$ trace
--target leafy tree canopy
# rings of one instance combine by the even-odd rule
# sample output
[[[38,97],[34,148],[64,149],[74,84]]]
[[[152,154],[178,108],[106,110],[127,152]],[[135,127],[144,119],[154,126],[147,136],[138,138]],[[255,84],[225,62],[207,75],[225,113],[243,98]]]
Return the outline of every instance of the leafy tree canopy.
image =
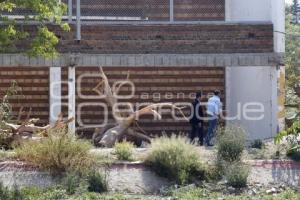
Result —
[[[68,31],[70,28],[67,23],[63,22],[62,19],[67,10],[67,6],[59,0],[0,0],[0,23],[1,21],[0,30],[0,52],[10,52],[12,48],[16,42],[20,42],[30,39],[31,43],[30,48],[27,53],[32,56],[41,56],[47,58],[49,58],[57,56],[57,52],[55,46],[58,44],[59,40],[53,32],[48,29],[47,24],[51,23],[51,24],[60,26],[63,30]],[[26,25],[33,20],[37,28],[37,33],[34,34],[34,36],[30,35],[31,33],[25,31],[22,27],[17,24],[17,20],[15,18],[9,17],[10,14],[20,10],[28,12],[22,12],[31,14],[21,14],[22,21],[18,20],[21,25]]]
[[[292,88],[296,86],[299,86],[300,74],[300,69],[299,71],[300,65],[300,25],[292,23],[293,19],[293,15],[290,8],[287,8],[286,11],[286,58],[285,62],[286,66],[287,84]]]

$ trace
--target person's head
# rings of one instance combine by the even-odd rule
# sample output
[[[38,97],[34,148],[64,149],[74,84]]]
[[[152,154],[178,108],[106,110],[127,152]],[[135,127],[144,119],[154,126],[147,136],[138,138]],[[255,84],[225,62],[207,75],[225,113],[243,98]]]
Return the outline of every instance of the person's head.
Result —
[[[221,94],[219,90],[215,90],[214,93],[215,96],[220,96],[220,94]]]
[[[200,91],[196,93],[196,100],[197,98],[200,102],[202,96],[202,92]]]

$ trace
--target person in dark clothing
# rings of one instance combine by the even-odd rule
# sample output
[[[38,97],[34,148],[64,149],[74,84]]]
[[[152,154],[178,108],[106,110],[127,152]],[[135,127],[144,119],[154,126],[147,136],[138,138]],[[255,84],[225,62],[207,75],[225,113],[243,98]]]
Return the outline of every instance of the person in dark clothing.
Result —
[[[204,136],[203,125],[203,120],[204,114],[203,109],[201,105],[201,102],[202,92],[198,92],[196,95],[196,99],[195,99],[192,104],[193,108],[192,118],[191,116],[190,122],[192,129],[189,136],[192,143],[197,136],[199,139],[199,143],[202,147],[203,143]]]

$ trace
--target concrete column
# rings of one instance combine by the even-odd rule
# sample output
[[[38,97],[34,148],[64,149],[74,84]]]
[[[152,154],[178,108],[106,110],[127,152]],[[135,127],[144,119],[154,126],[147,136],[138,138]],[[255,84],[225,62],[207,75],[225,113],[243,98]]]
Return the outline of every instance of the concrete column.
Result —
[[[169,5],[170,9],[169,13],[170,17],[170,22],[174,22],[174,0],[169,0]]]
[[[225,0],[225,21],[230,21],[231,17],[231,10],[230,3],[231,5],[231,0]]]
[[[80,41],[81,39],[81,2],[80,0],[76,0],[76,40]]]
[[[278,53],[284,53],[285,51],[285,4],[284,0],[273,0],[272,3],[272,21],[274,25],[274,51]],[[283,66],[278,66],[277,88],[278,94],[277,93],[278,105],[278,131],[280,131],[284,129],[285,125],[285,67]]]
[[[285,8],[285,4],[284,0],[272,0],[272,5],[271,3],[272,11],[271,16],[274,27],[274,48],[275,52],[282,53],[286,52],[285,51]]]
[[[54,124],[57,119],[58,115],[61,113],[61,68],[59,67],[50,67],[49,72],[49,79],[50,87],[49,85],[50,93],[50,97],[49,101],[50,107],[49,105],[50,113],[49,120],[52,125]]]
[[[74,133],[75,134],[76,129],[75,125],[76,121],[76,91],[75,87],[76,83],[75,71],[75,67],[69,67],[68,70],[68,117],[69,119],[72,118],[74,119],[68,126],[70,133]]]
[[[277,68],[274,66],[246,66],[242,67],[232,66],[227,66],[226,71],[226,84],[227,92],[226,97],[228,116],[237,118],[231,121],[232,123],[236,123],[245,128],[249,135],[249,139],[260,139],[271,138],[277,133],[278,127],[278,123],[277,118],[278,114],[277,85]],[[282,31],[282,16],[277,16],[278,15],[282,15],[281,4],[284,0],[253,0],[249,1],[243,0],[226,0],[226,21],[233,22],[269,22],[278,23],[276,26],[274,23],[274,29],[278,28]],[[263,105],[264,111],[264,117],[259,120],[250,120],[244,117],[245,106],[253,103]],[[279,37],[276,37],[274,43],[274,48],[276,52],[282,52],[282,42],[277,41]],[[260,116],[259,114],[250,115],[254,117]]]
[[[225,108],[226,106],[226,115],[228,114],[232,114],[229,112],[231,112],[229,108],[230,108],[231,97],[230,92],[231,94],[230,84],[231,86],[230,79],[230,66],[226,66],[225,69],[225,88],[226,92],[225,96],[226,102]],[[231,8],[232,0],[225,0],[225,21],[231,21]]]
[[[226,21],[247,21],[251,22],[260,21],[267,21],[271,22],[271,11],[272,13],[271,6],[271,2],[274,1],[282,1],[280,0],[250,0],[252,1],[246,0],[225,0],[225,15]]]

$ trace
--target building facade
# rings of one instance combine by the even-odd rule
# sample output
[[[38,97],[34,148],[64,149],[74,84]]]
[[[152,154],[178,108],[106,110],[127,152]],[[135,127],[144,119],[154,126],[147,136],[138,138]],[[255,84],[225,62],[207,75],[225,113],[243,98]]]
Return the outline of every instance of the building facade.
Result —
[[[237,123],[246,129],[250,139],[261,139],[273,137],[284,124],[284,86],[284,67],[283,69],[285,5],[283,0],[143,0],[101,1],[81,0],[79,9],[76,1],[69,1],[69,21],[71,25],[71,32],[62,32],[56,27],[49,25],[61,40],[58,46],[60,57],[48,60],[28,57],[20,53],[28,48],[28,44],[24,43],[16,44],[16,53],[0,54],[0,87],[2,94],[14,79],[22,89],[21,94],[11,99],[14,116],[20,115],[20,110],[28,112],[30,109],[31,116],[40,118],[40,124],[53,123],[59,113],[77,118],[69,128],[84,132],[111,120],[112,116],[103,99],[92,90],[99,80],[98,67],[102,66],[112,85],[125,79],[129,72],[131,83],[121,88],[119,101],[125,103],[130,103],[135,111],[149,103],[168,102],[184,107],[193,100],[196,91],[202,90],[207,98],[216,89],[221,91],[224,108],[228,122]],[[140,125],[147,133],[158,134],[163,132],[174,133],[185,133],[189,131],[189,123],[163,110],[163,119],[155,121],[151,115],[140,119]],[[23,28],[34,34],[36,28],[33,24]],[[189,109],[184,109],[185,114],[189,115]]]

